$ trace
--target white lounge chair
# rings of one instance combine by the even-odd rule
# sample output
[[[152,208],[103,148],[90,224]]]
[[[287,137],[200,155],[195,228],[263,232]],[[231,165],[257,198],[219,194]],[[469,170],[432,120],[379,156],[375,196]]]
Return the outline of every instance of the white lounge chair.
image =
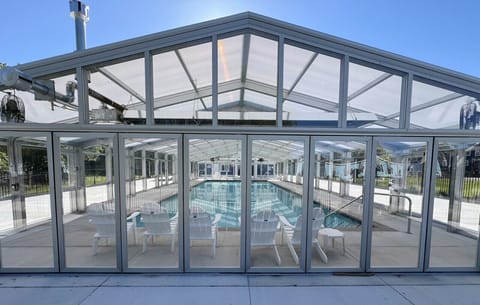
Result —
[[[190,212],[190,216],[189,220],[190,224],[190,241],[201,240],[212,240],[212,256],[215,257],[216,255],[217,238],[218,232],[218,224],[221,219],[221,214],[215,214],[213,222],[211,219],[211,215],[207,212],[200,208],[192,208]]]
[[[275,236],[279,222],[279,218],[273,210],[265,210],[258,212],[256,216],[252,217],[251,222],[251,236],[250,240],[251,248],[258,247],[273,247],[275,254],[275,258],[278,265],[281,265],[281,260],[275,240]]]
[[[292,256],[296,264],[299,264],[299,259],[297,254],[295,248],[301,245],[302,233],[303,216],[301,215],[297,217],[296,225],[292,225],[284,216],[278,216],[282,224],[282,240],[285,236],[287,239],[287,245]],[[317,236],[320,229],[322,230],[325,216],[321,208],[314,208],[312,215],[312,243],[319,255],[321,259],[324,263],[328,263],[328,258],[325,252],[321,247]]]
[[[88,207],[88,213],[89,223],[93,224],[96,228],[96,232],[94,233],[92,246],[93,248],[93,255],[97,255],[98,244],[101,239],[105,239],[107,246],[110,240],[115,240],[115,212],[113,204],[109,203],[97,203],[99,204],[94,204]],[[140,214],[136,212],[130,215],[127,219],[127,234],[132,232],[134,240],[136,240],[135,232],[136,230],[136,217]]]
[[[170,218],[166,209],[162,208],[159,204],[155,203],[150,203],[144,205],[141,211],[141,219],[145,227],[143,242],[143,252],[147,252],[147,242],[150,237],[153,245],[154,237],[159,236],[165,236],[170,237],[171,241],[170,246],[170,251],[174,252],[175,243],[177,231],[178,214]]]

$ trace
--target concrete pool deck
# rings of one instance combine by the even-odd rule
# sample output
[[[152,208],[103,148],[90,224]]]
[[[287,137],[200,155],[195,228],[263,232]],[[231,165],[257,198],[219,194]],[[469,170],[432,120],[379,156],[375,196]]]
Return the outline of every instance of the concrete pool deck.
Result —
[[[7,305],[53,305],[57,304],[70,305],[114,304],[118,305],[155,304],[176,304],[237,305],[298,304],[307,305],[311,304],[374,305],[413,305],[466,305],[479,304],[478,293],[480,289],[480,274],[450,274],[440,273],[418,274],[407,273],[387,274],[366,274],[353,276],[346,274],[286,275],[202,274],[130,275],[95,274],[70,274],[0,275],[0,303]]]

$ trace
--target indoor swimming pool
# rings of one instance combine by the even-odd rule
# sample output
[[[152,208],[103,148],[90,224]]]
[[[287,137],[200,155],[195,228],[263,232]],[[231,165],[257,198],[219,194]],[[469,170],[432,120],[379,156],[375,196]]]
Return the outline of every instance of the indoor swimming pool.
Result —
[[[190,207],[199,207],[213,215],[221,213],[222,217],[218,227],[225,228],[238,228],[241,211],[241,181],[205,181],[193,187],[190,192]],[[258,211],[271,209],[278,215],[282,215],[288,219],[290,223],[296,223],[296,219],[302,212],[302,199],[300,195],[266,181],[252,181],[251,194],[252,215],[255,215]],[[360,226],[361,222],[344,214],[339,213],[335,213],[326,218],[325,226],[336,228],[355,228]],[[177,212],[178,200],[176,195],[161,201],[161,206],[165,208],[173,217]],[[329,208],[314,201],[314,207],[321,207],[327,216],[330,212]]]

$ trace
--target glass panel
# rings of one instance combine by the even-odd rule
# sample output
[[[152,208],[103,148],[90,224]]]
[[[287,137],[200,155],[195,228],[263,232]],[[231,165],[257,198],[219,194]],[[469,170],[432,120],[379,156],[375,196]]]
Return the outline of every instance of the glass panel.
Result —
[[[167,267],[178,268],[178,208],[179,204],[178,197],[178,172],[177,168],[178,152],[177,139],[161,138],[126,138],[124,143],[125,149],[125,178],[127,222],[128,258],[128,264],[130,268],[140,267],[163,268]]]
[[[196,268],[200,267],[207,268],[240,268],[240,228],[241,206],[241,191],[242,187],[240,174],[242,144],[241,140],[217,139],[189,139],[189,163],[190,167],[188,208],[185,212],[185,217],[189,217],[189,226],[186,230],[190,240],[190,268]]]
[[[284,54],[284,91],[283,118],[283,126],[322,127],[338,127],[338,110],[340,75],[340,60],[336,58],[289,45],[285,43]]]
[[[250,34],[241,35],[218,40],[218,57],[219,125],[246,125],[255,126],[262,125],[275,126],[276,120],[277,51],[279,45],[276,41]]]
[[[476,142],[442,142],[437,145],[438,156],[435,171],[435,190],[430,255],[430,267],[477,267],[477,251],[479,237],[480,197],[480,144]]]
[[[252,140],[252,181],[250,199],[250,218],[247,223],[250,227],[250,267],[278,268],[287,267],[299,268],[301,259],[304,255],[301,250],[305,234],[304,235],[303,207],[304,151],[304,142],[300,140]]]
[[[146,120],[145,91],[145,66],[143,57],[138,59],[126,60],[122,62],[113,64],[104,64],[89,68],[90,73],[89,94],[89,117],[91,123],[114,124],[122,123],[127,124],[145,124]]]
[[[28,91],[14,90],[3,90],[0,94],[1,107],[0,112],[0,118],[2,123],[21,123],[25,122],[30,123],[78,123],[78,97],[76,87],[75,74],[71,72],[65,72],[55,76],[48,76],[35,78],[34,81],[36,88],[41,88],[42,91],[35,91],[29,87]],[[41,93],[45,90],[50,91],[46,95]]]
[[[405,142],[385,141],[377,143],[376,152],[376,166],[375,189],[373,212],[373,221],[371,263],[371,267],[418,267],[419,244],[421,235],[422,211],[424,196],[424,189],[427,159],[427,142]]]
[[[1,268],[18,268],[53,267],[53,250],[50,194],[48,168],[47,141],[46,137],[0,137],[0,250]]]
[[[319,140],[315,142],[314,167],[313,193],[314,199],[311,225],[312,235],[312,268],[330,267],[345,268],[359,268],[361,247],[363,210],[363,191],[365,181],[364,177],[366,164],[366,141],[323,141]]]
[[[347,127],[368,127],[375,124],[389,128],[399,128],[399,122],[397,118],[400,112],[401,95],[402,85],[402,77],[397,75],[350,62],[349,67],[347,121]]]
[[[80,137],[60,137],[60,143],[62,175],[62,198],[66,267],[116,267],[116,245],[115,199],[113,169],[113,145],[112,138],[108,137],[78,136]]]
[[[413,82],[411,107],[410,114],[410,128],[450,129],[480,129],[479,118],[480,120],[480,108],[478,100],[474,97],[461,93],[433,86],[414,80]]]
[[[211,125],[212,119],[212,106],[211,102],[212,86],[212,44],[209,42],[158,54],[153,56],[154,90],[154,116],[156,124],[187,125]]]

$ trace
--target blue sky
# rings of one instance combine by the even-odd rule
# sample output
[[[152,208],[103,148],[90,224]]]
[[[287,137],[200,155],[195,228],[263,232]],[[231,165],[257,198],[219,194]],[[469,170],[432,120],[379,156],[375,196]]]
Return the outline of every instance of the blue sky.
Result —
[[[315,1],[249,0],[238,1],[192,0],[165,1],[161,0],[138,0],[134,1],[120,0],[84,0],[90,7],[90,21],[87,26],[87,47],[97,46],[246,11],[250,11],[395,53],[471,75],[480,77],[480,43],[478,31],[480,27],[480,1],[476,0],[416,0],[389,1],[385,0],[319,0]],[[69,0],[45,0],[41,1],[23,0],[0,0],[0,13],[1,18],[0,35],[2,39],[0,50],[0,62],[15,65],[71,52],[75,50],[74,24],[69,14]]]

